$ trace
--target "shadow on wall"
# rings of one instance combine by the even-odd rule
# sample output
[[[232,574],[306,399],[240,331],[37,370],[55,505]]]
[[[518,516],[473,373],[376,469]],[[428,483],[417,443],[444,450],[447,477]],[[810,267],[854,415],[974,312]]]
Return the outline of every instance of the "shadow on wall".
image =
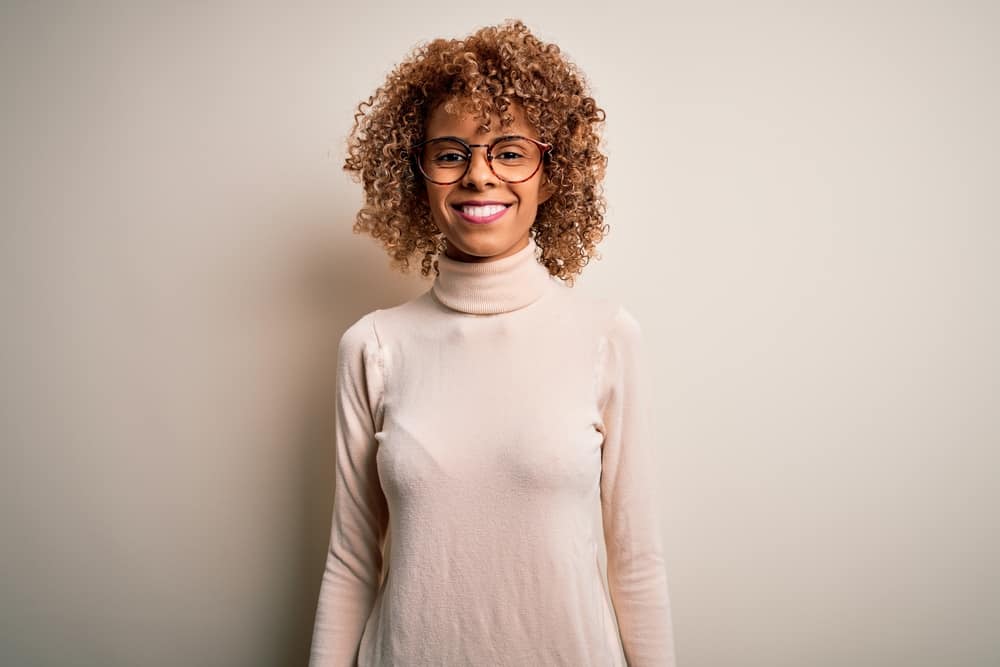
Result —
[[[281,653],[275,664],[307,665],[317,600],[328,547],[333,495],[334,434],[334,399],[336,387],[337,348],[343,332],[366,313],[407,301],[430,287],[430,280],[419,277],[419,268],[405,276],[391,269],[388,255],[377,241],[367,236],[339,231],[337,240],[330,244],[314,244],[303,247],[295,280],[295,291],[311,313],[307,319],[318,323],[315,334],[319,341],[314,347],[317,363],[301,376],[300,398],[294,405],[301,406],[293,448],[298,459],[301,485],[299,517],[289,517],[289,526],[297,529],[288,535],[288,548],[298,551],[287,555],[288,561],[298,566],[289,578],[289,615],[281,621],[281,637],[274,643]],[[350,213],[342,216],[333,228],[350,230],[355,217]]]

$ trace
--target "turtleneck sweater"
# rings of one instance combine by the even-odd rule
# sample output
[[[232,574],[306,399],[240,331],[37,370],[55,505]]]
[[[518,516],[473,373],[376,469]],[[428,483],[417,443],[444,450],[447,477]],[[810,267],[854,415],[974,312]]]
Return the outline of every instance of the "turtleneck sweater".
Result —
[[[333,509],[330,541],[319,594],[309,664],[313,667],[461,666],[672,667],[676,665],[663,540],[658,515],[641,329],[633,315],[613,300],[586,295],[551,276],[540,260],[538,245],[531,239],[526,247],[500,260],[472,263],[440,255],[432,288],[404,304],[367,313],[346,329],[339,342],[335,409]]]
[[[545,293],[552,283],[552,278],[545,266],[535,258],[539,248],[533,238],[529,238],[529,245],[509,256],[488,262],[463,262],[444,255],[438,255],[438,273],[431,291],[446,306],[456,311],[473,314],[499,314],[519,309],[533,303]]]

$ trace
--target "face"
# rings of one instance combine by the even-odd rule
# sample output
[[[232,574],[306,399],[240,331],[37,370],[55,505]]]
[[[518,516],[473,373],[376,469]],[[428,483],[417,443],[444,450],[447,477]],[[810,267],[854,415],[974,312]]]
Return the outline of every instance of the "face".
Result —
[[[528,180],[520,183],[508,183],[499,179],[490,169],[485,148],[472,148],[471,164],[465,176],[455,184],[439,185],[425,180],[426,190],[425,195],[435,224],[446,238],[446,256],[460,261],[479,262],[496,260],[514,254],[528,245],[531,227],[536,217],[538,206],[549,198],[554,190],[545,178],[544,165]],[[426,139],[448,136],[458,137],[470,144],[488,144],[498,137],[515,134],[534,139],[540,139],[537,133],[525,120],[521,109],[516,105],[510,110],[515,120],[514,125],[501,129],[498,116],[491,117],[491,132],[477,133],[479,122],[472,116],[459,116],[447,113],[440,104],[431,114],[426,125]],[[499,216],[482,216],[492,210],[488,206],[505,206]]]

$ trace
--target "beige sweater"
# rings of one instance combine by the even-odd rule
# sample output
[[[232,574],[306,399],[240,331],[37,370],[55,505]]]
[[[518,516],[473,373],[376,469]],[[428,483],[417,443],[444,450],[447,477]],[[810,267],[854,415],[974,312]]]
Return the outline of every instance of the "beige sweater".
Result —
[[[339,345],[332,530],[315,621],[310,666],[458,666],[673,667],[675,658],[663,545],[656,509],[652,449],[657,443],[648,433],[640,327],[621,305],[585,295],[548,275],[533,240],[519,253],[486,263],[466,263],[439,256],[439,272],[430,290],[405,304],[365,314],[344,333]]]

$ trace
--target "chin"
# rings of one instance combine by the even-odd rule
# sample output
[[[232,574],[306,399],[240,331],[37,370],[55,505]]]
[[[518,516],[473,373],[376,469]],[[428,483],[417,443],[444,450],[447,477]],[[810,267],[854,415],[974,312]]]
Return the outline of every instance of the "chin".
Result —
[[[461,256],[465,261],[488,260],[501,255],[509,255],[519,250],[516,246],[520,246],[520,241],[523,235],[492,234],[487,232],[483,235],[461,235],[460,243],[448,242],[455,253]]]

